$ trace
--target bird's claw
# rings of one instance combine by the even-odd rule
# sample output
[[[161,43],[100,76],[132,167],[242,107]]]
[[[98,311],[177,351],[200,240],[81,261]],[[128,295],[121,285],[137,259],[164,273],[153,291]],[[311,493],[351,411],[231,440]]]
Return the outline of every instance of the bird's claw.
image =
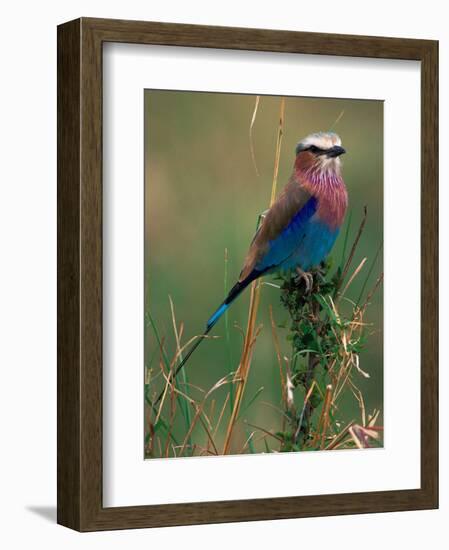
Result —
[[[306,293],[309,295],[311,291],[313,286],[313,276],[310,272],[306,272],[301,269],[301,268],[297,267],[296,269],[298,276],[297,278],[297,282],[304,281],[306,288]]]

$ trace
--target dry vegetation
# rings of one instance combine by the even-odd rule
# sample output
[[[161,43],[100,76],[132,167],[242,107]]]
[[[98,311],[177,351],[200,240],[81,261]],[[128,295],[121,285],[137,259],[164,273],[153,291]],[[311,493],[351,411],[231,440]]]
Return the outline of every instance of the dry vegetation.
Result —
[[[182,369],[173,381],[173,374],[186,351],[200,335],[183,343],[184,326],[176,318],[174,305],[170,298],[170,308],[176,351],[173,357],[168,357],[164,338],[159,335],[157,327],[149,311],[145,320],[151,326],[159,348],[158,368],[146,369],[145,392],[146,407],[145,426],[145,456],[150,457],[175,457],[251,453],[256,452],[256,444],[262,441],[265,452],[278,452],[362,448],[382,445],[382,428],[379,424],[380,410],[366,411],[363,393],[358,386],[358,380],[370,377],[362,369],[359,358],[369,336],[376,329],[364,321],[373,295],[382,283],[383,274],[379,275],[372,289],[366,288],[380,251],[372,259],[357,301],[350,301],[346,295],[354,280],[366,271],[367,257],[354,267],[353,259],[366,223],[367,212],[365,208],[353,242],[347,254],[351,222],[350,216],[346,227],[342,259],[338,267],[334,270],[329,260],[313,271],[313,286],[309,293],[305,292],[305,283],[294,274],[280,275],[277,281],[282,305],[289,313],[290,327],[279,327],[270,308],[272,339],[278,363],[281,392],[278,402],[267,404],[279,412],[278,426],[256,426],[245,420],[245,413],[258,397],[258,393],[248,399],[244,393],[251,370],[253,354],[261,329],[257,319],[262,284],[260,280],[251,284],[248,317],[238,366],[208,389],[193,387],[188,381],[186,369]],[[275,199],[286,101],[281,99],[270,206]],[[348,393],[356,402],[358,413],[354,419],[344,424],[339,419],[339,403]],[[287,338],[292,352],[288,358],[281,351],[279,328],[288,328]],[[233,437],[237,423],[243,424],[246,435],[243,445],[236,446]],[[259,103],[257,98],[250,126],[251,154],[257,171],[251,137]],[[174,437],[174,424],[181,419],[184,427],[182,440]],[[227,341],[230,335],[227,316],[224,321]],[[155,399],[162,384],[164,391],[158,403]],[[225,282],[227,278],[227,255],[225,251]]]

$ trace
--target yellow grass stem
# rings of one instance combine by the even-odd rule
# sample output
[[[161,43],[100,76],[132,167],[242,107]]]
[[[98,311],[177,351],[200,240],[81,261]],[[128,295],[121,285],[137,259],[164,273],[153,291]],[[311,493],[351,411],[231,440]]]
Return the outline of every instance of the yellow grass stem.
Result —
[[[231,438],[240,407],[250,368],[255,339],[256,319],[260,297],[260,279],[251,284],[251,292],[247,326],[240,363],[236,373],[237,390],[235,395],[232,413],[228,424],[223,449],[223,454],[228,454],[230,450]],[[279,169],[280,155],[282,142],[285,110],[285,98],[281,98],[280,107],[279,123],[277,137],[275,156],[274,169],[271,192],[270,202],[269,206],[271,207],[275,200],[276,196],[277,182]],[[259,102],[257,100],[250,128],[252,132]]]

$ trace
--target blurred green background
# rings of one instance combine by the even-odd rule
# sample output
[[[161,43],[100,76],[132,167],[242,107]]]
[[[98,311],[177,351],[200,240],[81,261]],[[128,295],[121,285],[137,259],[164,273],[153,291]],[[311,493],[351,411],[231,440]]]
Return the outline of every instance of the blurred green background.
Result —
[[[183,342],[203,332],[206,321],[225,297],[224,264],[225,248],[228,252],[228,290],[237,280],[247,249],[255,231],[258,215],[268,207],[272,182],[280,103],[280,97],[262,96],[253,128],[254,149],[259,176],[252,161],[249,143],[249,130],[256,96],[212,93],[145,90],[145,307],[155,321],[169,358],[176,352],[169,300],[169,294],[174,302],[177,323],[184,323]],[[348,244],[353,242],[362,217],[364,204],[368,209],[368,218],[353,264],[354,269],[364,257],[368,258],[363,275],[356,278],[347,293],[348,298],[357,299],[368,268],[383,240],[383,101],[287,97],[286,102],[284,128],[277,189],[281,190],[291,174],[296,143],[311,132],[333,130],[340,135],[347,153],[343,158],[343,175],[349,192],[349,210],[352,218]],[[280,428],[280,414],[271,405],[280,406],[279,370],[272,338],[268,307],[272,304],[276,321],[281,324],[289,318],[280,304],[278,289],[264,284],[257,318],[263,329],[257,341],[243,405],[252,398],[260,387],[264,389],[245,414],[248,421],[275,431]],[[189,383],[207,390],[219,379],[238,366],[242,342],[241,333],[234,325],[245,329],[248,311],[249,290],[244,292],[229,310],[231,346],[227,348],[224,321],[219,322],[212,333],[220,338],[203,342],[186,367]],[[360,357],[360,367],[371,375],[368,380],[357,376],[357,382],[364,394],[367,413],[383,405],[383,295],[382,288],[376,293],[365,320],[373,325],[367,347]],[[145,367],[154,375],[159,372],[160,349],[148,324],[145,329]],[[351,395],[341,402],[339,414],[343,421],[360,420],[359,405]],[[370,290],[383,268],[381,251],[367,286]],[[344,229],[331,253],[337,266],[341,259]],[[236,427],[236,448],[246,440],[244,426]],[[285,339],[286,331],[278,329],[283,352],[290,356],[290,347]],[[221,408],[227,389],[223,388],[215,393],[217,411]],[[150,388],[152,396],[163,388],[160,375]],[[176,422],[175,431],[181,440],[185,434],[183,422]],[[225,429],[229,411],[228,406],[221,425]],[[204,439],[200,429],[195,434],[200,439]]]

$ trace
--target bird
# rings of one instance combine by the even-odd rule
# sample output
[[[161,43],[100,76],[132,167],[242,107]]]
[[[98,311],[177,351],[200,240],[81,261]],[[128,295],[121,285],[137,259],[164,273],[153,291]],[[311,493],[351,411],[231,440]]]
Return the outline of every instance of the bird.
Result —
[[[222,303],[207,321],[205,331],[192,345],[190,349],[174,371],[173,379],[185,365],[194,351],[240,294],[254,281],[260,277],[275,273],[296,270],[299,278],[304,279],[306,292],[310,292],[313,280],[309,270],[321,263],[329,253],[335,242],[344,219],[348,204],[348,194],[342,175],[340,156],[347,152],[342,146],[341,138],[334,132],[315,132],[302,139],[296,146],[293,170],[287,183],[271,207],[261,216],[262,220],[251,242],[238,279]],[[156,402],[162,398],[163,391]]]

